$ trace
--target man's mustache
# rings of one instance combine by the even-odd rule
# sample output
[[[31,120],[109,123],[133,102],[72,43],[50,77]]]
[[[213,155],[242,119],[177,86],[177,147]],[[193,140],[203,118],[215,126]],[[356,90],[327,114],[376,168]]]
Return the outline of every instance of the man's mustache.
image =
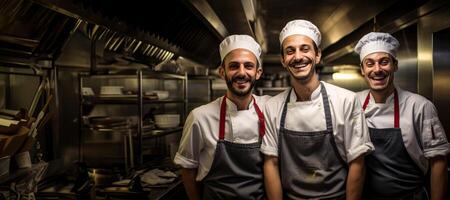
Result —
[[[239,76],[233,76],[231,79],[232,82],[243,81],[251,81],[251,78],[246,76],[241,76],[237,75]]]
[[[295,59],[290,62],[289,65],[289,66],[293,67],[292,66],[304,64],[308,64],[312,63],[312,60],[308,58],[303,58],[299,59]]]

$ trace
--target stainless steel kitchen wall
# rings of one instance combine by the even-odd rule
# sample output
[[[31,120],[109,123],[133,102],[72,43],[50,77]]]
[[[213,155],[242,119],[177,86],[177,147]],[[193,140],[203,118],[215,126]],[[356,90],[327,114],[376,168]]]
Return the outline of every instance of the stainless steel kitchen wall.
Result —
[[[400,47],[397,53],[397,57],[399,62],[398,65],[398,70],[395,74],[395,79],[394,77],[395,84],[403,89],[416,93],[417,91],[417,45],[417,25],[413,24],[405,28],[394,33],[393,36],[398,39],[400,43]]]
[[[450,96],[449,92],[450,86],[450,63],[449,59],[450,45],[450,36],[449,32],[450,24],[450,5],[448,4],[431,13],[420,18],[418,22],[418,93],[433,101],[437,109],[441,121],[449,139],[450,127],[450,112],[448,104],[450,100]]]
[[[450,88],[450,27],[433,33],[433,66],[434,70],[433,89],[433,98],[435,105],[439,110],[439,114],[441,118],[443,125],[449,136],[450,129],[450,125],[448,122],[450,118],[450,115],[448,111],[450,111],[450,92],[449,94]]]
[[[79,116],[80,104],[79,99],[78,76],[77,72],[72,69],[58,69],[58,102],[60,102],[59,118],[56,120],[59,120],[59,130],[57,130],[58,138],[54,143],[58,143],[59,151],[57,157],[63,159],[64,166],[71,166],[74,162],[78,160],[80,155],[79,148],[80,143],[79,124]]]
[[[9,75],[1,74],[2,83],[3,87],[7,87],[1,90],[5,96],[2,96],[3,101],[5,104],[5,108],[16,110],[18,110],[22,108],[29,109],[32,100],[39,85],[39,81],[40,81],[38,76],[22,75]]]

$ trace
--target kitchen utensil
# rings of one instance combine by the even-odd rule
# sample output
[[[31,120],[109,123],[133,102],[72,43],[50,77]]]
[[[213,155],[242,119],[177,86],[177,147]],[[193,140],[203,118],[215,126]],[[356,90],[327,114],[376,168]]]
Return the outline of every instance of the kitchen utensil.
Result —
[[[28,114],[29,116],[33,116],[35,110],[37,106],[38,102],[41,97],[41,95],[44,90],[46,80],[45,78],[45,81],[42,81],[39,86],[34,96],[31,104],[29,110]]]
[[[47,109],[53,97],[53,95],[50,95],[47,99],[45,104],[41,111],[39,113],[35,122],[32,123],[32,127],[31,125],[29,136],[30,135],[34,138],[37,134],[37,129],[36,129],[38,125],[44,116]]]

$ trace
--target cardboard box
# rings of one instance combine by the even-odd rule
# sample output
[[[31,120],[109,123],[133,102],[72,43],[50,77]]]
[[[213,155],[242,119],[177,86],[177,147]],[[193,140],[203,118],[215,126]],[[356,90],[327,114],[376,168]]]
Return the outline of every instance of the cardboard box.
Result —
[[[4,145],[3,146],[0,150],[0,157],[9,156],[11,156],[18,152],[18,150],[20,150],[27,138],[30,130],[28,128],[21,126],[15,135],[0,135],[0,141],[4,141]]]

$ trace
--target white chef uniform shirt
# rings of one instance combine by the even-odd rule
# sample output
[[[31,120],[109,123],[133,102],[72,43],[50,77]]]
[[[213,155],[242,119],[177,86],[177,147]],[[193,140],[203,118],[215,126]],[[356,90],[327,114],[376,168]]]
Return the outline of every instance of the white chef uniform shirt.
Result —
[[[220,107],[223,97],[221,97],[208,104],[198,107],[191,111],[185,122],[183,133],[180,143],[179,149],[174,158],[174,163],[186,168],[198,168],[196,180],[201,181],[208,173],[212,164],[215,154],[216,146],[219,136],[219,129]],[[237,110],[237,106],[233,102],[227,98],[226,102],[227,106],[224,140],[232,142],[245,144],[259,142],[259,123],[258,116],[253,105],[253,99],[249,106],[249,110]],[[264,104],[271,96],[259,96],[253,95],[261,111],[264,107]]]
[[[450,146],[447,140],[445,132],[439,120],[435,106],[430,101],[423,97],[400,88],[396,87],[398,93],[399,103],[400,126],[403,140],[407,151],[413,160],[425,174],[428,168],[428,159],[440,155],[445,155],[450,152]],[[386,99],[386,103],[376,103],[372,95],[370,95],[370,99],[366,109],[365,114],[368,126],[372,128],[394,128],[394,94],[392,94]],[[362,105],[366,98],[369,90],[365,90],[357,93],[358,97]]]
[[[330,104],[330,110],[332,118],[333,129],[333,133],[337,148],[342,158],[348,163],[355,159],[361,155],[366,154],[375,150],[371,142],[361,105],[357,98],[355,93],[328,83],[322,82],[325,86]],[[292,90],[287,109],[285,128],[296,131],[319,131],[326,130],[326,123],[320,86],[311,93],[311,101],[306,101],[296,102],[297,98],[293,88]],[[278,156],[278,138],[280,127],[280,120],[284,104],[287,96],[290,89],[287,90],[275,96],[267,101],[265,105],[266,131],[261,148],[261,152],[266,155]]]

